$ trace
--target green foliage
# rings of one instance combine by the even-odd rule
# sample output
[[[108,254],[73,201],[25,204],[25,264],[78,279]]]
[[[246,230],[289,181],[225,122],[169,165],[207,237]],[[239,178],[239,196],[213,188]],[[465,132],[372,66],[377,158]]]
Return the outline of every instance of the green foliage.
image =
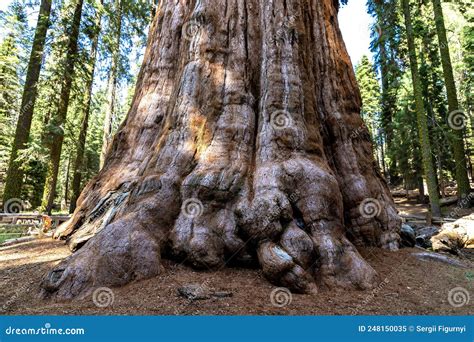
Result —
[[[70,196],[70,183],[73,173],[71,169],[77,146],[86,89],[86,81],[91,69],[92,62],[89,55],[94,35],[99,32],[99,52],[94,77],[90,122],[86,142],[84,162],[82,166],[83,185],[98,172],[102,138],[103,119],[105,114],[107,79],[110,63],[110,59],[114,46],[111,39],[116,33],[116,19],[114,11],[114,0],[86,0],[83,7],[77,54],[73,57],[75,66],[69,107],[66,122],[60,126],[55,125],[51,119],[57,111],[62,76],[66,60],[66,46],[70,32],[70,24],[76,0],[53,1],[51,26],[48,32],[47,42],[38,87],[38,97],[36,103],[28,147],[19,156],[26,176],[21,196],[35,207],[39,206],[44,188],[46,167],[48,162],[48,148],[51,144],[54,134],[63,134],[65,139],[58,179],[56,209],[63,207]],[[28,26],[28,15],[37,13],[38,2],[14,0],[6,12],[0,15],[0,185],[3,183],[20,104],[25,73],[32,42],[32,30]],[[118,86],[114,124],[115,131],[128,111],[136,79],[137,65],[140,66],[146,40],[146,35],[151,17],[151,2],[145,1],[121,0],[122,10],[120,17],[122,25],[118,50],[119,55]],[[97,25],[96,17],[98,13],[102,16],[102,30]]]
[[[0,13],[0,27],[2,27],[2,39],[0,43],[0,194],[3,190],[4,180],[10,154],[10,149],[20,106],[22,90],[22,80],[27,52],[25,46],[25,42],[28,38],[28,29],[27,18],[24,4],[19,1],[13,1],[6,12]]]
[[[410,73],[405,31],[400,3],[396,1],[382,0],[368,0],[367,5],[368,11],[374,18],[371,47],[375,57],[375,65],[382,89],[380,104],[381,148],[385,150],[386,175],[394,186],[402,183],[411,190],[420,184],[417,174],[421,172],[421,159],[418,132],[415,128],[416,122],[412,83]],[[455,163],[450,142],[450,130],[448,126],[448,107],[436,29],[431,1],[411,1],[411,10],[413,21],[413,30],[418,60],[424,110],[428,118],[430,144],[433,151],[433,165],[437,170],[437,181],[444,184],[455,179],[454,168]],[[442,4],[448,14],[445,19],[448,27],[449,47],[452,53],[454,71],[458,89],[462,89],[461,101],[466,108],[472,105],[472,50],[474,43],[472,32],[473,22],[470,7],[465,1],[460,1],[455,4]],[[372,90],[374,85],[359,81],[363,100]],[[470,17],[471,25],[465,25]],[[362,72],[356,68],[357,74]]]
[[[376,72],[373,64],[369,61],[368,57],[364,55],[359,63],[355,68],[356,79],[360,87],[362,102],[361,114],[373,137],[376,133],[376,129],[379,127],[380,113],[380,106],[381,90],[377,78]]]

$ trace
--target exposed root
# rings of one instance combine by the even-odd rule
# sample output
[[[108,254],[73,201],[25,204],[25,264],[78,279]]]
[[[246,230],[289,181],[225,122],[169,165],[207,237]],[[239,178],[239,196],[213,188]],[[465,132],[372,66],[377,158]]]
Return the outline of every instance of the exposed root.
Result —
[[[113,223],[102,230],[82,248],[77,252],[57,265],[53,270],[46,275],[42,282],[43,296],[68,299],[77,297],[81,298],[86,296],[97,287],[104,286],[118,286],[126,284],[132,281],[153,277],[161,273],[162,269],[161,262],[161,247],[159,242],[143,227],[136,223],[134,215],[129,216]]]

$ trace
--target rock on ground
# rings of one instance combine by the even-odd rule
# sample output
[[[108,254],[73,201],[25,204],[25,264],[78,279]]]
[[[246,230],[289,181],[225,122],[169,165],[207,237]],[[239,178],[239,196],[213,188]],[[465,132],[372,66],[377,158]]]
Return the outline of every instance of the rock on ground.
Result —
[[[443,224],[439,233],[431,238],[430,240],[434,251],[440,251],[455,254],[460,254],[460,251],[465,248],[474,248],[474,214],[462,218],[453,222]]]

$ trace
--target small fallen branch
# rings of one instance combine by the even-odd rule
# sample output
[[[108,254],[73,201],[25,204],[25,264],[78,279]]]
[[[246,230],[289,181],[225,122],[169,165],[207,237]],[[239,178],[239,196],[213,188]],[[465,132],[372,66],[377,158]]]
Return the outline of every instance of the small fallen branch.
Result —
[[[17,238],[7,240],[0,245],[0,247],[5,247],[21,243],[26,242],[32,241],[36,239],[38,237],[34,236],[27,236],[23,237]]]
[[[447,264],[453,266],[463,268],[468,268],[468,266],[464,263],[455,259],[451,258],[447,256],[435,253],[426,252],[423,252],[419,253],[413,253],[413,255],[417,258],[421,260],[428,261],[435,261]]]
[[[204,284],[201,285],[197,284],[190,284],[181,287],[177,289],[178,295],[192,301],[197,300],[204,300],[212,298],[212,297],[217,298],[223,298],[232,297],[234,293],[227,291],[217,291],[210,289]]]
[[[407,222],[411,222],[424,223],[426,222],[430,219],[425,216],[414,215],[401,215],[399,216]],[[457,219],[438,217],[432,217],[431,219],[431,223],[440,224],[448,222],[453,222]]]
[[[440,205],[443,206],[448,206],[454,204],[456,204],[458,201],[458,197],[456,196],[450,196],[452,197],[448,197],[440,199]]]

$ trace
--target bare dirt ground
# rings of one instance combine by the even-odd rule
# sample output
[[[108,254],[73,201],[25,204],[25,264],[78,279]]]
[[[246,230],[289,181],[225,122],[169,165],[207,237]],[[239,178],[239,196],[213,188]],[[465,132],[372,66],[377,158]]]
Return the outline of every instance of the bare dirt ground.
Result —
[[[423,204],[419,203],[416,199],[410,199],[399,197],[394,198],[395,203],[400,215],[417,215],[415,216],[425,217],[429,210],[429,204]],[[458,218],[472,214],[474,212],[473,208],[463,209],[454,204],[448,206],[444,206],[441,208],[442,212],[445,217]],[[457,213],[452,217],[450,215],[450,213]]]
[[[45,238],[0,249],[0,314],[21,315],[25,314],[42,315],[176,315],[354,315],[417,315],[424,314],[447,315],[468,315],[474,313],[474,262],[464,260],[471,268],[463,269],[432,261],[421,261],[411,255],[420,249],[403,249],[395,253],[377,249],[365,249],[360,252],[379,273],[381,282],[378,288],[366,291],[322,290],[316,295],[306,295],[292,294],[290,303],[282,307],[272,306],[271,293],[276,287],[266,281],[259,270],[228,268],[214,273],[195,271],[185,266],[170,262],[165,263],[165,273],[155,278],[130,284],[121,288],[113,288],[114,300],[112,304],[103,308],[97,307],[90,296],[84,299],[67,302],[56,302],[39,299],[39,281],[51,266],[70,254],[64,243]],[[231,291],[233,296],[229,298],[215,298],[191,301],[178,296],[177,290],[181,285],[192,284],[202,284],[219,291]],[[470,302],[459,308],[451,306],[448,301],[448,292],[455,287],[462,287],[469,291],[471,298]]]
[[[404,215],[416,215],[425,216],[428,212],[429,205],[427,204],[420,204],[417,200],[404,198],[394,198],[398,211],[399,209],[399,214]]]

